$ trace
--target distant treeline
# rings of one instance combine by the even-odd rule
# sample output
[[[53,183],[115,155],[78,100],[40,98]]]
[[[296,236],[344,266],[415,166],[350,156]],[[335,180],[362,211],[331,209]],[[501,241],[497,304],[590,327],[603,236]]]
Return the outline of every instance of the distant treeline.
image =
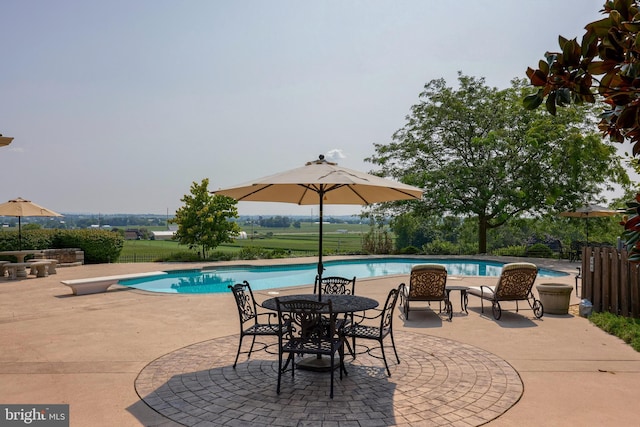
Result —
[[[247,225],[252,223],[267,228],[290,228],[288,227],[300,228],[300,223],[310,221],[311,219],[307,217],[306,218],[283,216],[275,216],[267,217],[259,216],[256,218],[250,218],[242,217],[239,222],[240,224]],[[331,217],[323,219],[325,222],[336,223],[357,223],[361,222],[361,218],[350,216],[346,217]]]

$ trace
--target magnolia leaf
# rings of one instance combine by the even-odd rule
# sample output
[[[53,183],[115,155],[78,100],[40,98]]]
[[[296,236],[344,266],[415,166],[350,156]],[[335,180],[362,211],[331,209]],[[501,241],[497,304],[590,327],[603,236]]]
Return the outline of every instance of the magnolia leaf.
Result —
[[[531,80],[531,84],[535,86],[545,86],[547,83],[547,75],[540,70],[534,70],[528,67],[527,71],[527,75],[530,79]]]
[[[582,56],[585,58],[592,58],[596,56],[598,51],[598,37],[594,31],[587,31],[584,35],[582,41]]]
[[[587,72],[594,75],[599,75],[607,73],[613,69],[614,69],[618,62],[612,61],[593,61],[587,65]]]
[[[546,75],[549,73],[549,64],[546,62],[542,60],[540,60],[538,66],[540,71]]]
[[[549,113],[554,116],[556,115],[556,91],[552,91],[548,96],[546,102],[546,108]]]
[[[523,101],[523,104],[525,108],[529,110],[533,110],[537,108],[542,102],[543,101],[543,97],[541,95],[541,91],[538,91],[538,93],[526,96]]]
[[[626,22],[622,22],[622,26],[625,30],[629,32],[634,33],[640,32],[640,22],[638,21],[624,21]]]
[[[640,254],[631,253],[633,254],[629,256],[628,261],[634,263],[640,262]]]
[[[609,16],[600,20],[592,22],[585,27],[587,30],[593,32],[597,37],[602,38],[608,34],[609,30],[612,26],[612,21]]]
[[[617,10],[611,10],[609,15],[611,19],[613,25],[618,26],[620,25],[622,21],[622,17],[619,11]]]
[[[579,64],[581,53],[581,49],[575,38],[571,40],[566,42],[562,48],[563,54],[562,59],[563,57],[563,64],[566,66],[574,66]]]
[[[571,102],[571,93],[569,89],[567,88],[560,88],[557,92],[557,104],[561,106],[569,105]]]
[[[630,218],[625,224],[625,229],[627,230],[631,230],[636,229],[636,228],[640,222],[640,215],[636,215],[636,216]]]

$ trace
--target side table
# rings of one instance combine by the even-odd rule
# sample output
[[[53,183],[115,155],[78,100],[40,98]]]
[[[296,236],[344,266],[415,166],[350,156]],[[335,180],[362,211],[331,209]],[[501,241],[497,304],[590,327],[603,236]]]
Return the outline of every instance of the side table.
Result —
[[[468,287],[464,286],[454,285],[447,285],[446,288],[447,296],[450,300],[450,291],[460,291],[460,302],[462,310],[468,315],[467,307],[468,303],[468,297],[467,293]]]

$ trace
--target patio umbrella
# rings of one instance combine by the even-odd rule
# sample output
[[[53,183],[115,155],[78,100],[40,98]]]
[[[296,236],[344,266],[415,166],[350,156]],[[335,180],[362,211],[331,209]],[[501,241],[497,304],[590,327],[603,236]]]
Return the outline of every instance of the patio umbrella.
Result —
[[[309,162],[304,166],[258,179],[235,187],[213,191],[213,193],[231,197],[239,201],[257,201],[295,203],[299,205],[319,205],[319,258],[317,271],[320,280],[324,269],[322,264],[323,220],[323,204],[344,204],[367,205],[386,201],[420,199],[423,193],[421,189],[372,175],[342,167],[326,160],[321,154],[318,160]]]
[[[584,206],[573,211],[565,211],[560,213],[560,216],[581,218],[585,218],[586,234],[586,243],[588,246],[588,219],[595,217],[610,217],[620,212],[598,205],[592,204]]]
[[[53,211],[38,205],[28,200],[23,199],[19,197],[4,203],[0,204],[0,216],[9,216],[18,217],[19,223],[19,250],[22,250],[21,243],[21,217],[51,217],[62,216],[62,215]]]

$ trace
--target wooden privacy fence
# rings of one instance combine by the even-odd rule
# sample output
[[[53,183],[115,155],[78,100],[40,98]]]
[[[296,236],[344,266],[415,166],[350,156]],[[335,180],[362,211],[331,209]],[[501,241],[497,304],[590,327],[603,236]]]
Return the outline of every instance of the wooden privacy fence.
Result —
[[[628,317],[640,318],[640,263],[629,263],[626,249],[621,251],[610,247],[584,247],[582,254],[582,268],[581,272],[582,282],[581,298],[585,298],[591,301],[595,312],[607,312]]]

